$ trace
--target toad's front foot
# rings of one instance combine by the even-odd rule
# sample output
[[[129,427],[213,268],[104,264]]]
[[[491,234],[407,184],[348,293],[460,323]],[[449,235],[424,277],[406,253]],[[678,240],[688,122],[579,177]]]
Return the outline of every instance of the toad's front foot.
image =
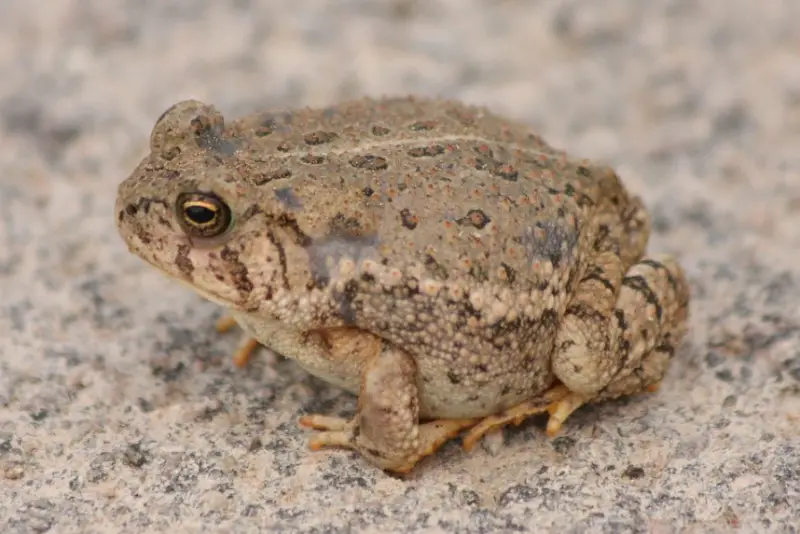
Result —
[[[402,474],[411,471],[421,459],[436,452],[442,445],[459,434],[462,430],[475,424],[478,419],[450,420],[441,420],[418,425],[417,431],[403,437],[397,434],[398,442],[376,442],[365,436],[359,423],[359,417],[349,420],[321,415],[308,415],[300,418],[299,425],[321,431],[309,440],[309,447],[313,450],[319,450],[325,447],[339,447],[357,451],[374,464],[384,470]]]
[[[255,339],[249,336],[245,335],[240,342],[233,356],[233,362],[236,367],[242,368],[246,366],[253,354],[259,346],[259,342]],[[225,333],[238,325],[232,316],[223,316],[216,322],[216,329],[219,334]]]
[[[320,415],[308,415],[299,419],[300,425],[322,431],[310,440],[310,447],[315,450],[330,446],[341,447],[357,451],[373,464],[387,471],[405,473],[411,470],[422,458],[435,452],[448,440],[456,436],[460,431],[477,423],[480,419],[439,420],[420,424],[417,367],[414,359],[404,351],[384,342],[363,368],[357,412],[352,420],[348,420]]]

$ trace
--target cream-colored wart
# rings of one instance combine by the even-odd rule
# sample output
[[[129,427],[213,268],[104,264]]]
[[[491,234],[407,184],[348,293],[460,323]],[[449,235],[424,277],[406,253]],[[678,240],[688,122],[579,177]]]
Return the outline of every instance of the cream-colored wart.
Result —
[[[293,360],[309,372],[358,396],[357,412],[351,420],[311,413],[299,418],[299,425],[314,430],[310,448],[341,447],[355,450],[379,468],[404,474],[457,435],[470,451],[486,433],[547,413],[547,435],[556,435],[573,412],[586,404],[657,389],[686,332],[690,294],[685,274],[673,258],[646,255],[651,221],[640,199],[628,193],[614,170],[555,150],[524,125],[457,102],[409,97],[345,102],[331,108],[256,113],[229,124],[215,108],[196,101],[181,102],[166,111],[153,127],[149,154],[119,187],[116,208],[117,228],[132,253],[229,312],[216,326],[221,334],[238,325],[245,332],[232,361],[243,368],[260,344]]]

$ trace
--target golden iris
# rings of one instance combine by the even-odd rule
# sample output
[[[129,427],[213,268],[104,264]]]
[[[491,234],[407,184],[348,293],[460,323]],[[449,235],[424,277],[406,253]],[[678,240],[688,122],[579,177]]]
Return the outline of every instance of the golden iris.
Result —
[[[229,228],[232,219],[231,208],[214,193],[182,193],[177,200],[177,210],[182,226],[187,233],[194,237],[215,237],[221,235]]]

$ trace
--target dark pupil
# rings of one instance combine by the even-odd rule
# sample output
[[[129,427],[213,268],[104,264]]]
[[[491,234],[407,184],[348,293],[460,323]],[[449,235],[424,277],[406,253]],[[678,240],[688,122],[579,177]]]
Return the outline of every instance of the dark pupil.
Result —
[[[216,215],[215,211],[206,207],[200,206],[190,206],[186,208],[185,213],[188,219],[198,224],[206,224],[213,221],[215,219]]]

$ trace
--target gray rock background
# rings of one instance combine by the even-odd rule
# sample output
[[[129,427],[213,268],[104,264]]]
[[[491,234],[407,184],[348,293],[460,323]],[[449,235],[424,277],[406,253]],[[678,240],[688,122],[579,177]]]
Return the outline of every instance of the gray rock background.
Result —
[[[418,0],[231,0],[131,1],[118,0],[5,0],[0,3],[0,532],[59,532],[476,532],[799,532],[800,523],[800,4],[795,0],[561,0]],[[294,419],[310,409],[351,414],[355,400],[304,374],[291,363],[264,352],[244,371],[229,363],[238,336],[213,333],[218,310],[127,253],[112,224],[115,188],[145,152],[150,129],[160,113],[177,100],[192,97],[215,103],[228,117],[264,107],[323,105],[349,96],[409,93],[458,97],[528,121],[556,145],[613,163],[653,210],[656,228],[650,249],[677,253],[692,279],[692,330],[659,393],[581,409],[555,441],[544,437],[542,420],[532,420],[466,455],[455,441],[405,479],[386,476],[347,451],[309,452]]]

